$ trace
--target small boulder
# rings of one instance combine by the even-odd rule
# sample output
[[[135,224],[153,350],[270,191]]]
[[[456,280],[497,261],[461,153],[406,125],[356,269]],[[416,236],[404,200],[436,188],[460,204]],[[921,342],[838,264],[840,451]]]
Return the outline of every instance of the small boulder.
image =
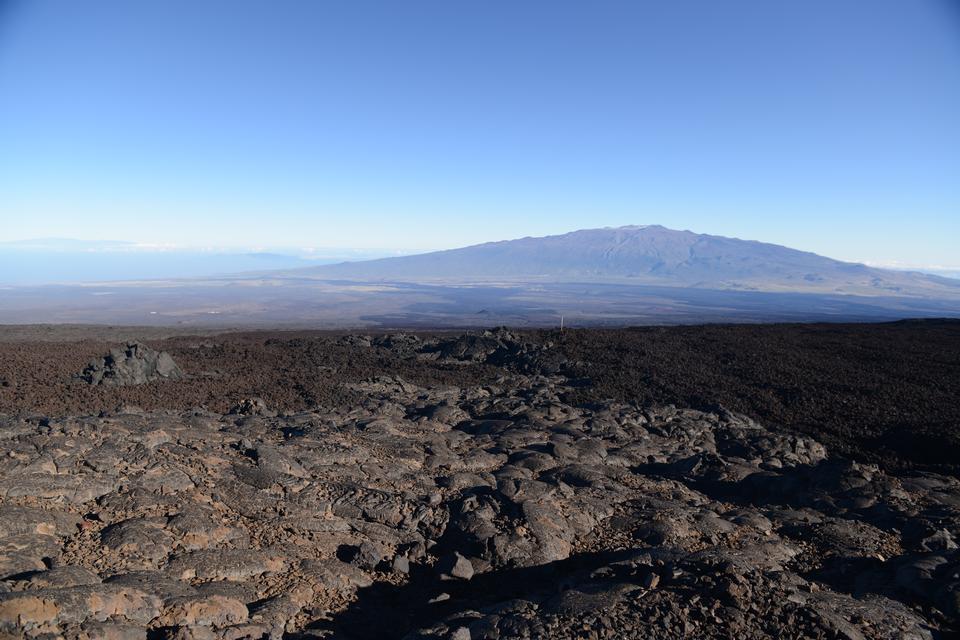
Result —
[[[441,573],[441,579],[448,579],[469,580],[473,578],[475,571],[471,561],[456,551],[453,554],[446,556],[439,562],[438,567]]]

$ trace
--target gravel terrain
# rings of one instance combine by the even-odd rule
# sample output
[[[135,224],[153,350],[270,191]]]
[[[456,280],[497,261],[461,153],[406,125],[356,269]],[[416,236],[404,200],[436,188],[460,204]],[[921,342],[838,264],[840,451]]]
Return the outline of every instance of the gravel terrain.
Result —
[[[457,334],[258,333],[113,340],[102,334],[82,340],[0,340],[0,604],[0,637],[73,638],[453,638],[940,638],[960,632],[960,488],[955,459],[895,444],[905,430],[920,430],[933,449],[955,447],[960,359],[960,323],[926,322],[883,325],[794,325],[516,333],[506,330]]]

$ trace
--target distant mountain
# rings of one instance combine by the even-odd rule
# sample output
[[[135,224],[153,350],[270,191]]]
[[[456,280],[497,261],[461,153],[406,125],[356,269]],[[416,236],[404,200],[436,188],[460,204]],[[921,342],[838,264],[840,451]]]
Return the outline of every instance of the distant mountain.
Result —
[[[150,266],[132,253],[135,263],[103,262],[113,282],[29,286],[22,284],[44,272],[43,251],[33,263],[0,247],[0,323],[101,323],[119,325],[324,328],[373,327],[384,329],[497,326],[556,326],[563,317],[566,326],[613,326],[711,322],[872,321],[912,318],[960,318],[960,280],[919,273],[887,270],[839,261],[775,245],[648,226],[587,230],[555,236],[505,241],[419,255],[310,266],[276,264],[274,256],[239,256],[255,270],[207,277],[177,277],[174,269],[193,268],[186,256],[157,251],[154,267],[167,273],[163,280],[118,281]],[[54,265],[69,266],[74,278],[82,274],[85,261],[78,251],[58,253]],[[125,253],[100,252],[88,255],[125,258]],[[207,259],[195,267],[213,266]]]
[[[724,290],[960,298],[960,281],[921,273],[886,270],[831,259],[819,255],[772,244],[668,229],[658,225],[582,230],[560,235],[486,243],[463,248],[409,256],[311,267],[287,272],[311,278],[393,282],[404,281],[423,283],[558,282],[633,283],[647,285]]]

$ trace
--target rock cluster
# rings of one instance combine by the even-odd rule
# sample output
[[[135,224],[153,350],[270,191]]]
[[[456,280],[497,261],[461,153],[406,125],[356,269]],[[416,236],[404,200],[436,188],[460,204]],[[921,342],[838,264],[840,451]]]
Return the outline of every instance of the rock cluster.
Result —
[[[179,380],[185,378],[184,374],[168,353],[154,350],[139,342],[128,342],[125,346],[112,349],[107,355],[92,362],[79,374],[80,378],[92,385],[138,385],[161,379]]]
[[[491,364],[524,373],[536,373],[551,375],[570,372],[570,362],[553,348],[553,343],[533,342],[506,328],[501,327],[476,334],[468,333],[448,339],[426,339],[419,349],[421,357],[440,360]]]
[[[233,413],[153,411],[64,418],[0,416],[0,636],[102,638],[448,638],[463,640],[522,638],[929,638],[956,630],[960,614],[960,480],[935,474],[893,475],[837,457],[812,438],[779,433],[734,413],[612,403],[572,406],[561,399],[571,382],[545,346],[532,347],[503,331],[431,341],[398,337],[350,340],[409,351],[410,356],[504,365],[497,383],[483,386],[419,386],[390,373],[348,386],[354,402],[278,416],[257,399],[243,400]]]

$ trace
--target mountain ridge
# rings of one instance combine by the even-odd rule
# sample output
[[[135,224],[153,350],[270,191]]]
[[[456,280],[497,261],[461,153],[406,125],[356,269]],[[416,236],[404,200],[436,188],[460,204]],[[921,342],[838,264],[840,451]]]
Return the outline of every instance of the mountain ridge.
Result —
[[[811,252],[758,241],[669,229],[660,225],[631,225],[578,230],[563,234],[496,241],[422,254],[293,269],[287,273],[317,278],[374,281],[460,282],[467,283],[502,281],[593,282],[614,282],[724,290],[818,292],[857,295],[894,295],[932,297],[960,297],[960,281],[918,272],[889,270],[837,260]]]

